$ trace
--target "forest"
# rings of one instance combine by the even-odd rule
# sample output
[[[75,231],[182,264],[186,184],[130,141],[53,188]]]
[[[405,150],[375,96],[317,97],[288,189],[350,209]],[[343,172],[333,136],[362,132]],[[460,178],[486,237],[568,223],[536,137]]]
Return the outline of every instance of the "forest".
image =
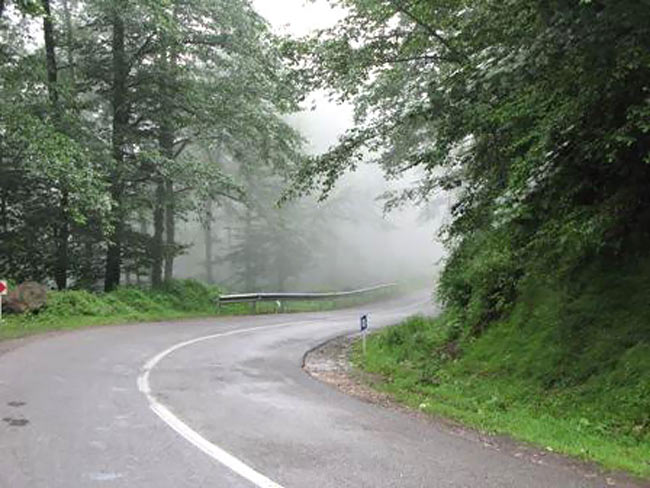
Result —
[[[2,158],[0,264],[16,281],[52,279],[58,289],[101,286],[109,292],[125,281],[145,275],[154,287],[173,278],[173,260],[184,250],[175,233],[176,227],[188,214],[199,215],[209,236],[212,214],[218,206],[243,202],[247,233],[253,224],[254,205],[246,204],[247,186],[253,185],[253,174],[271,188],[300,157],[300,136],[283,121],[282,115],[296,106],[299,93],[279,59],[276,40],[265,23],[245,1],[132,2],[128,1],[52,2],[46,1],[2,3],[1,99],[2,129],[0,141]]]
[[[372,193],[379,185],[368,183],[364,189],[341,188],[335,197],[319,205],[314,198],[279,202],[292,177],[307,156],[308,148],[297,123],[288,124],[288,116],[298,111],[308,88],[282,52],[286,43],[247,1],[209,0],[160,2],[56,1],[5,2],[1,17],[1,99],[0,270],[14,282],[39,281],[57,289],[114,290],[119,284],[159,287],[178,275],[234,289],[283,291],[293,287],[354,287],[391,279],[390,274],[405,263],[379,270],[372,258],[363,263],[349,228],[362,227],[375,237],[388,227]]]

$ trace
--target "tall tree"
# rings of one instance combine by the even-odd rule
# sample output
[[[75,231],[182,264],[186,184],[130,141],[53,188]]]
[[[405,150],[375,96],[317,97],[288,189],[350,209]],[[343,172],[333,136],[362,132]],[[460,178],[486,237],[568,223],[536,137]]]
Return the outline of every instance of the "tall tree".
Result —
[[[108,246],[106,261],[105,291],[112,291],[120,283],[121,273],[122,244],[125,227],[125,218],[124,185],[123,176],[125,161],[126,145],[130,114],[127,89],[127,80],[129,69],[126,53],[125,38],[125,24],[123,16],[125,14],[128,0],[116,0],[111,13],[112,33],[111,49],[112,53],[112,97],[111,101],[112,115],[112,154],[114,162],[114,167],[111,173],[111,180],[110,193],[115,207],[112,221],[114,231]]]
[[[2,4],[0,55],[0,157],[3,165],[0,181],[2,248],[8,255],[3,258],[16,278],[53,279],[61,289],[67,286],[95,287],[99,282],[98,270],[103,268],[103,288],[109,292],[119,285],[124,274],[149,270],[155,286],[172,277],[174,259],[185,247],[176,236],[176,223],[204,210],[204,201],[218,202],[221,198],[242,199],[241,189],[224,170],[239,148],[256,149],[269,137],[285,154],[270,164],[285,164],[287,159],[299,158],[299,138],[282,119],[282,114],[294,108],[297,97],[278,52],[278,44],[266,25],[245,0],[172,0],[168,1],[96,0],[21,0]],[[220,157],[205,156],[205,147],[219,147]],[[36,44],[28,35],[35,32],[41,34]],[[143,215],[154,225],[142,225]],[[15,15],[16,6],[28,15]]]
[[[442,280],[442,296],[469,317],[467,322],[478,332],[514,302],[521,279],[534,275],[541,279],[568,277],[587,263],[640,253],[648,241],[650,169],[647,92],[650,79],[650,38],[647,34],[650,12],[644,2],[607,0],[572,2],[555,1],[531,2],[524,0],[461,2],[430,0],[344,0],[348,15],[339,25],[295,47],[294,54],[306,53],[306,77],[318,86],[327,86],[356,105],[356,125],[331,152],[313,159],[296,174],[294,193],[317,189],[327,195],[339,176],[367,158],[381,165],[390,177],[418,167],[425,174],[418,185],[400,196],[421,201],[442,190],[454,190],[456,201],[447,234],[452,253]]]
[[[40,279],[51,276],[61,289],[66,286],[69,268],[68,252],[70,225],[83,226],[91,213],[100,218],[106,208],[101,181],[85,146],[84,124],[69,110],[64,88],[59,77],[56,55],[55,14],[50,8],[50,3],[39,0],[34,13],[22,17],[18,23],[14,23],[18,17],[12,17],[2,24],[0,31],[2,37],[0,89],[0,161],[4,216],[2,237],[0,245],[6,255],[3,259],[13,276],[20,279]],[[35,30],[39,23],[42,28],[43,50],[34,50],[26,33]]]

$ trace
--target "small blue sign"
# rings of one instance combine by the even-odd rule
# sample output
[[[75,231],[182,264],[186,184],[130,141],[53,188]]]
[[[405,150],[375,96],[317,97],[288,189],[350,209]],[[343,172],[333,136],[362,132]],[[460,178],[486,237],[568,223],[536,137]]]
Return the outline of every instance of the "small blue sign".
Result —
[[[360,320],[360,327],[362,332],[367,330],[368,328],[368,317],[367,315],[363,315]]]

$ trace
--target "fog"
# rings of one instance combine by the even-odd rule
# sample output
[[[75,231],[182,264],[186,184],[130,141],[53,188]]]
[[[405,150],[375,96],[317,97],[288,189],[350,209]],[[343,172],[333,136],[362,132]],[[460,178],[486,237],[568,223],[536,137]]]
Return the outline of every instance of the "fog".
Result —
[[[379,169],[371,165],[362,165],[355,173],[344,176],[329,199],[321,204],[313,197],[304,198],[277,209],[275,205],[286,182],[280,183],[262,175],[269,183],[258,189],[250,188],[251,209],[233,202],[216,203],[210,230],[195,218],[178,227],[180,242],[187,246],[186,253],[175,261],[175,276],[212,281],[236,291],[301,291],[351,288],[395,281],[423,281],[433,283],[445,250],[436,235],[448,216],[444,202],[430,205],[426,210],[409,206],[386,214],[379,196],[388,190],[412,184],[417,175],[410,174],[401,181],[386,181]],[[304,136],[306,153],[317,154],[327,151],[352,124],[352,107],[330,102],[325,93],[313,93],[305,103],[305,111],[288,117],[288,122]],[[328,26],[341,16],[341,12],[331,8],[326,1],[307,2],[300,0],[257,0],[252,3],[279,33],[300,36],[314,29]]]

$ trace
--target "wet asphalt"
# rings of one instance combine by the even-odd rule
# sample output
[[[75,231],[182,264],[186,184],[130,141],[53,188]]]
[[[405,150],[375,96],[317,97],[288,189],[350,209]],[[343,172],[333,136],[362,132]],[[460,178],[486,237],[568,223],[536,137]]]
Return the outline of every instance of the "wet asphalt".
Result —
[[[208,335],[254,327],[258,330],[198,342],[169,354],[150,372],[151,393],[177,417],[205,438],[285,488],[396,487],[412,488],[463,487],[551,487],[570,488],[603,486],[562,465],[540,465],[486,447],[482,443],[451,434],[447,428],[352,398],[312,379],[300,369],[303,353],[330,338],[357,330],[360,314],[369,312],[371,328],[392,324],[411,314],[435,312],[427,293],[353,309],[318,313],[224,318],[97,328],[34,339],[0,356],[0,488],[142,487],[151,488],[216,487],[250,488],[255,486],[197,449],[152,412],[146,397],[138,390],[137,380],[147,360],[178,343]]]

